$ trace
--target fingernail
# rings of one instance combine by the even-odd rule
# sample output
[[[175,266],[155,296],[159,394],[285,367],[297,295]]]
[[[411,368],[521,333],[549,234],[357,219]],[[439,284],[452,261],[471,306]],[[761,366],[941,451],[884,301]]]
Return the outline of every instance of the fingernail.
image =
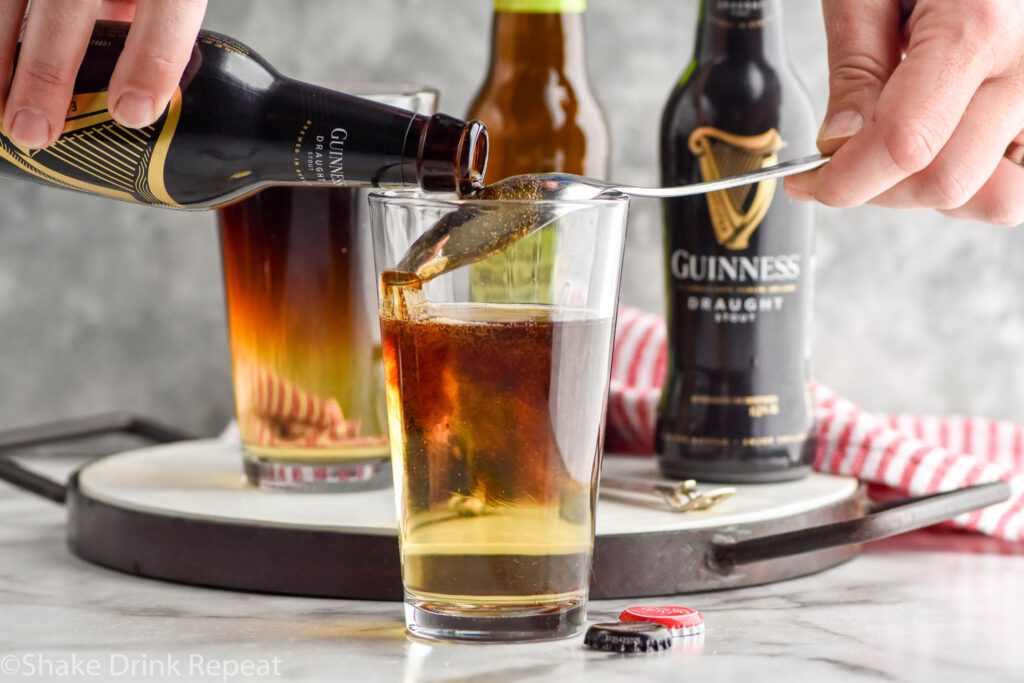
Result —
[[[50,138],[50,126],[42,112],[35,108],[27,107],[17,111],[13,119],[8,137],[18,146],[25,149],[37,149],[46,145]]]
[[[819,141],[839,139],[851,137],[859,131],[862,127],[864,122],[861,114],[855,111],[843,111],[831,117],[826,121],[821,130],[818,137]]]
[[[151,124],[158,118],[153,97],[148,93],[140,91],[127,91],[117,100],[111,113],[117,122],[127,127],[140,128]]]

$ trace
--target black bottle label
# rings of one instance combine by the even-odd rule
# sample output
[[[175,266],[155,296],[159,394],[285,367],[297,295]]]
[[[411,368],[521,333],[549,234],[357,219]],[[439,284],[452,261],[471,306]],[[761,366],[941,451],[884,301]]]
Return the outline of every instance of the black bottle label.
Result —
[[[672,250],[669,266],[687,316],[708,316],[715,325],[754,325],[760,317],[783,311],[789,298],[797,293],[804,266],[801,253],[771,253],[750,249],[752,240],[768,214],[778,189],[778,181],[773,179],[756,184],[706,194],[704,198],[710,225],[705,223],[703,229],[713,234],[698,237],[689,244]],[[699,127],[688,138],[688,148],[697,159],[702,181],[709,181],[775,164],[785,143],[775,128],[755,136],[740,136],[711,127]],[[742,396],[742,400],[731,405],[749,406],[751,418],[778,413],[778,408],[765,407],[764,397]],[[695,329],[689,325],[683,329]]]
[[[182,97],[180,90],[176,88],[166,113],[156,123],[141,129],[128,129],[114,122],[109,112],[106,91],[75,94],[70,105],[61,137],[50,147],[39,150],[26,150],[16,146],[0,131],[0,157],[21,171],[47,183],[109,197],[160,206],[177,207],[181,206],[169,194],[164,182],[164,164],[180,117]]]
[[[663,413],[659,436],[664,450],[684,449],[689,460],[711,458],[716,449],[730,449],[716,472],[724,475],[731,466],[739,474],[746,466],[737,461],[752,457],[778,469],[798,458],[781,453],[800,449],[806,440],[811,418],[804,375],[806,358],[805,340],[810,294],[809,218],[804,207],[788,203],[776,179],[706,195],[669,201],[667,214],[671,311],[676,348],[674,378],[667,389],[667,413]],[[710,126],[699,126],[684,138],[693,178],[708,181],[774,164],[787,143],[775,127],[755,135],[741,135]],[[769,449],[757,455],[742,455],[745,449]]]
[[[346,186],[345,165],[345,151],[349,135],[348,128],[337,126],[329,129],[322,121],[320,126],[314,129],[314,122],[307,118],[296,136],[293,154],[297,182],[309,184],[329,184],[337,186]]]
[[[772,129],[762,135],[752,136],[738,136],[710,127],[700,127],[690,135],[689,150],[698,157],[702,180],[709,181],[754,170],[778,163],[778,153],[785,145],[777,130]],[[725,248],[734,250],[745,249],[749,246],[750,237],[766,216],[776,190],[777,180],[773,179],[759,183],[707,194],[706,197],[716,239]]]

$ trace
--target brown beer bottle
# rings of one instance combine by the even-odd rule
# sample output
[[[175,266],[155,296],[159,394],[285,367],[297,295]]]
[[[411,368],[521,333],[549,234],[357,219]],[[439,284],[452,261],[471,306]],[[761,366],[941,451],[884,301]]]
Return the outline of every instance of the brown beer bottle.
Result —
[[[586,72],[583,15],[587,0],[495,0],[490,61],[487,77],[475,97],[467,116],[487,124],[491,147],[487,171],[487,181],[492,183],[518,173],[564,172],[604,179],[608,174],[609,135],[604,116],[591,88]],[[554,231],[542,231],[471,268],[471,288],[476,301],[490,301],[489,290],[498,285],[507,292],[508,280],[517,278],[515,263],[544,258],[551,253]],[[511,283],[527,302],[547,303],[550,284],[523,280]]]
[[[812,410],[807,386],[812,283],[813,207],[788,200],[780,183],[774,180],[731,190],[664,202],[664,230],[668,334],[668,373],[659,412],[657,438],[660,468],[668,477],[738,482],[780,481],[805,476],[813,457]],[[716,178],[814,153],[816,124],[809,101],[787,62],[783,41],[781,0],[702,0],[695,55],[664,109],[661,133],[662,181],[669,186]]]
[[[481,185],[487,154],[486,129],[478,122],[465,122],[440,114],[429,117],[285,78],[247,47],[225,36],[204,31],[199,34],[190,61],[166,112],[156,123],[138,130],[125,128],[114,122],[107,111],[106,88],[125,41],[129,24],[98,21],[75,83],[74,94],[62,136],[49,148],[36,151],[20,149],[0,133],[0,174],[150,205],[195,209],[217,208],[267,185],[378,186],[418,186],[429,191],[469,191]]]

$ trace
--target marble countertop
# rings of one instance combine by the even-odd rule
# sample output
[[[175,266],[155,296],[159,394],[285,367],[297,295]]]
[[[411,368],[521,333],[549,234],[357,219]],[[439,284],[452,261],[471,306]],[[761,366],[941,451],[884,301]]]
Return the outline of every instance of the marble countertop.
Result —
[[[590,620],[611,621],[627,604],[681,604],[701,610],[708,628],[703,638],[678,638],[673,650],[649,655],[619,655],[586,650],[581,638],[536,644],[492,645],[431,644],[406,637],[401,604],[258,595],[186,586],[132,577],[89,564],[70,554],[64,542],[64,508],[0,483],[0,682],[54,680],[212,681],[275,680],[389,681],[446,683],[531,681],[594,682],[621,680],[674,681],[1024,681],[1024,558],[1020,548],[980,543],[988,553],[940,550],[927,537],[874,545],[848,563],[813,576],[755,588],[645,600],[592,602]]]

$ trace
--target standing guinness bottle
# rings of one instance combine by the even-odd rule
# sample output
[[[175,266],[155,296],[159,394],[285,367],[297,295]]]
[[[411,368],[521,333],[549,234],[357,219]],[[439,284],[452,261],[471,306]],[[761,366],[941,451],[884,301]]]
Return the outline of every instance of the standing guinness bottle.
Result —
[[[602,111],[592,91],[586,69],[583,16],[586,0],[495,0],[489,71],[469,110],[468,118],[481,120],[487,126],[492,147],[487,170],[489,183],[523,173],[562,172],[604,179],[608,174],[609,131]],[[511,283],[522,299],[545,304],[550,297],[550,282],[536,282],[533,268],[516,268],[516,264],[552,257],[555,230],[541,231],[507,250],[471,267],[471,290],[475,301],[489,301],[494,290],[506,294]]]
[[[735,482],[761,482],[794,479],[807,474],[813,456],[812,411],[808,386],[809,329],[812,288],[813,207],[788,200],[780,183],[774,180],[731,190],[665,201],[665,245],[669,361],[656,432],[660,467],[667,476]],[[661,132],[662,179],[666,186],[709,180],[813,153],[816,125],[807,97],[788,64],[783,46],[782,0],[702,0],[695,56],[665,107]]]
[[[98,21],[78,74],[63,134],[54,145],[39,151],[22,150],[0,132],[0,174],[140,203],[179,208],[202,209],[224,205],[266,185],[387,186],[419,186],[428,191],[468,191],[482,184],[487,152],[486,128],[478,122],[468,123],[440,114],[429,117],[284,78],[250,49],[228,37],[205,31],[199,34],[191,58],[166,112],[154,124],[138,130],[125,128],[113,121],[107,109],[107,85],[127,36],[128,24]]]

